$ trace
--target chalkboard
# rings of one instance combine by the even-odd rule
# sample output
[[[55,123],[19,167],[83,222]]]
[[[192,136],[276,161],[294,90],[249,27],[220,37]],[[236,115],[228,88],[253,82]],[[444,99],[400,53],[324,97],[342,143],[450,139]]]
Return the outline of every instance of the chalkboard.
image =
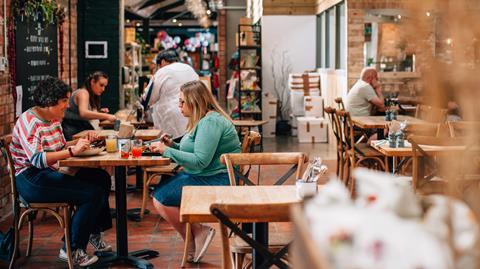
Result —
[[[58,55],[57,32],[57,24],[42,25],[40,22],[17,19],[16,34],[16,83],[17,87],[21,85],[23,90],[22,105],[22,112],[33,106],[32,93],[35,88],[37,83],[49,76],[58,77]]]

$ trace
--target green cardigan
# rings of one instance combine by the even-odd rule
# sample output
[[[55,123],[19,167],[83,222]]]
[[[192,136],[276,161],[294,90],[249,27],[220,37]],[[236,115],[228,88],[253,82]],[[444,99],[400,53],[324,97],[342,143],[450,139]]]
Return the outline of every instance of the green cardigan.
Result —
[[[163,155],[172,159],[178,164],[183,166],[186,173],[203,176],[207,176],[227,172],[226,166],[220,163],[220,156],[225,153],[240,153],[240,143],[238,135],[232,122],[217,112],[210,112],[198,122],[193,131],[184,135],[179,144],[176,143],[170,147],[166,148]]]

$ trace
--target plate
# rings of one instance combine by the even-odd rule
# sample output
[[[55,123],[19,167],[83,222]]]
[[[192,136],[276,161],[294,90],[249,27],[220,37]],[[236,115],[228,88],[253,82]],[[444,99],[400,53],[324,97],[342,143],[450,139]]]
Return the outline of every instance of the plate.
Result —
[[[97,155],[105,150],[105,147],[101,147],[97,148],[92,148],[88,149],[83,152],[76,155],[77,156],[83,157],[86,156],[93,156]]]

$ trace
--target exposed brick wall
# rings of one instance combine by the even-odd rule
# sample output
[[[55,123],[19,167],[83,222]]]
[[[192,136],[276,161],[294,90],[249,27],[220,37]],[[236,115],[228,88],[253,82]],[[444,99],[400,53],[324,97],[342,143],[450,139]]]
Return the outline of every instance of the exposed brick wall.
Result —
[[[76,53],[77,49],[77,11],[76,13],[77,0],[71,0],[71,14],[67,14],[67,19],[63,26],[64,31],[63,62],[64,72],[61,78],[67,83],[71,85],[74,90],[77,86],[77,57]],[[9,83],[9,69],[5,72],[0,72],[0,135],[10,134],[14,124],[14,114],[13,109],[14,107],[11,87]],[[0,163],[0,222],[11,210],[10,201],[10,180],[7,174],[6,165],[2,157]],[[3,29],[3,25],[0,25],[0,55],[4,57],[4,52],[3,48],[5,44]],[[69,54],[69,20],[71,20],[71,54]],[[65,10],[68,12],[68,0],[62,0],[57,2],[67,9]],[[7,13],[10,9],[10,0],[7,0]],[[4,18],[3,10],[0,6],[0,15]],[[69,56],[72,60],[69,62]]]
[[[223,98],[226,94],[225,89],[225,85],[227,78],[227,55],[226,32],[226,27],[227,29],[226,20],[226,14],[225,10],[220,10],[217,17],[218,21],[218,43],[219,51],[218,49],[219,65],[219,83],[220,87],[219,92],[219,96],[222,98],[219,98],[220,104],[225,107],[225,98]]]

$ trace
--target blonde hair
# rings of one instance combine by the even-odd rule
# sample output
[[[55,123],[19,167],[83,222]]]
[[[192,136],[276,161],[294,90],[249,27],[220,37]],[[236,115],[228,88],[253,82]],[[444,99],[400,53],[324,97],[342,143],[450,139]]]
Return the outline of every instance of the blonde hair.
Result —
[[[188,120],[187,128],[187,132],[191,132],[196,126],[201,119],[210,111],[216,111],[230,121],[232,121],[228,114],[222,109],[210,91],[209,91],[204,83],[198,80],[189,82],[182,85],[180,89],[183,93],[184,97],[184,105],[187,105],[192,111],[192,116]]]

